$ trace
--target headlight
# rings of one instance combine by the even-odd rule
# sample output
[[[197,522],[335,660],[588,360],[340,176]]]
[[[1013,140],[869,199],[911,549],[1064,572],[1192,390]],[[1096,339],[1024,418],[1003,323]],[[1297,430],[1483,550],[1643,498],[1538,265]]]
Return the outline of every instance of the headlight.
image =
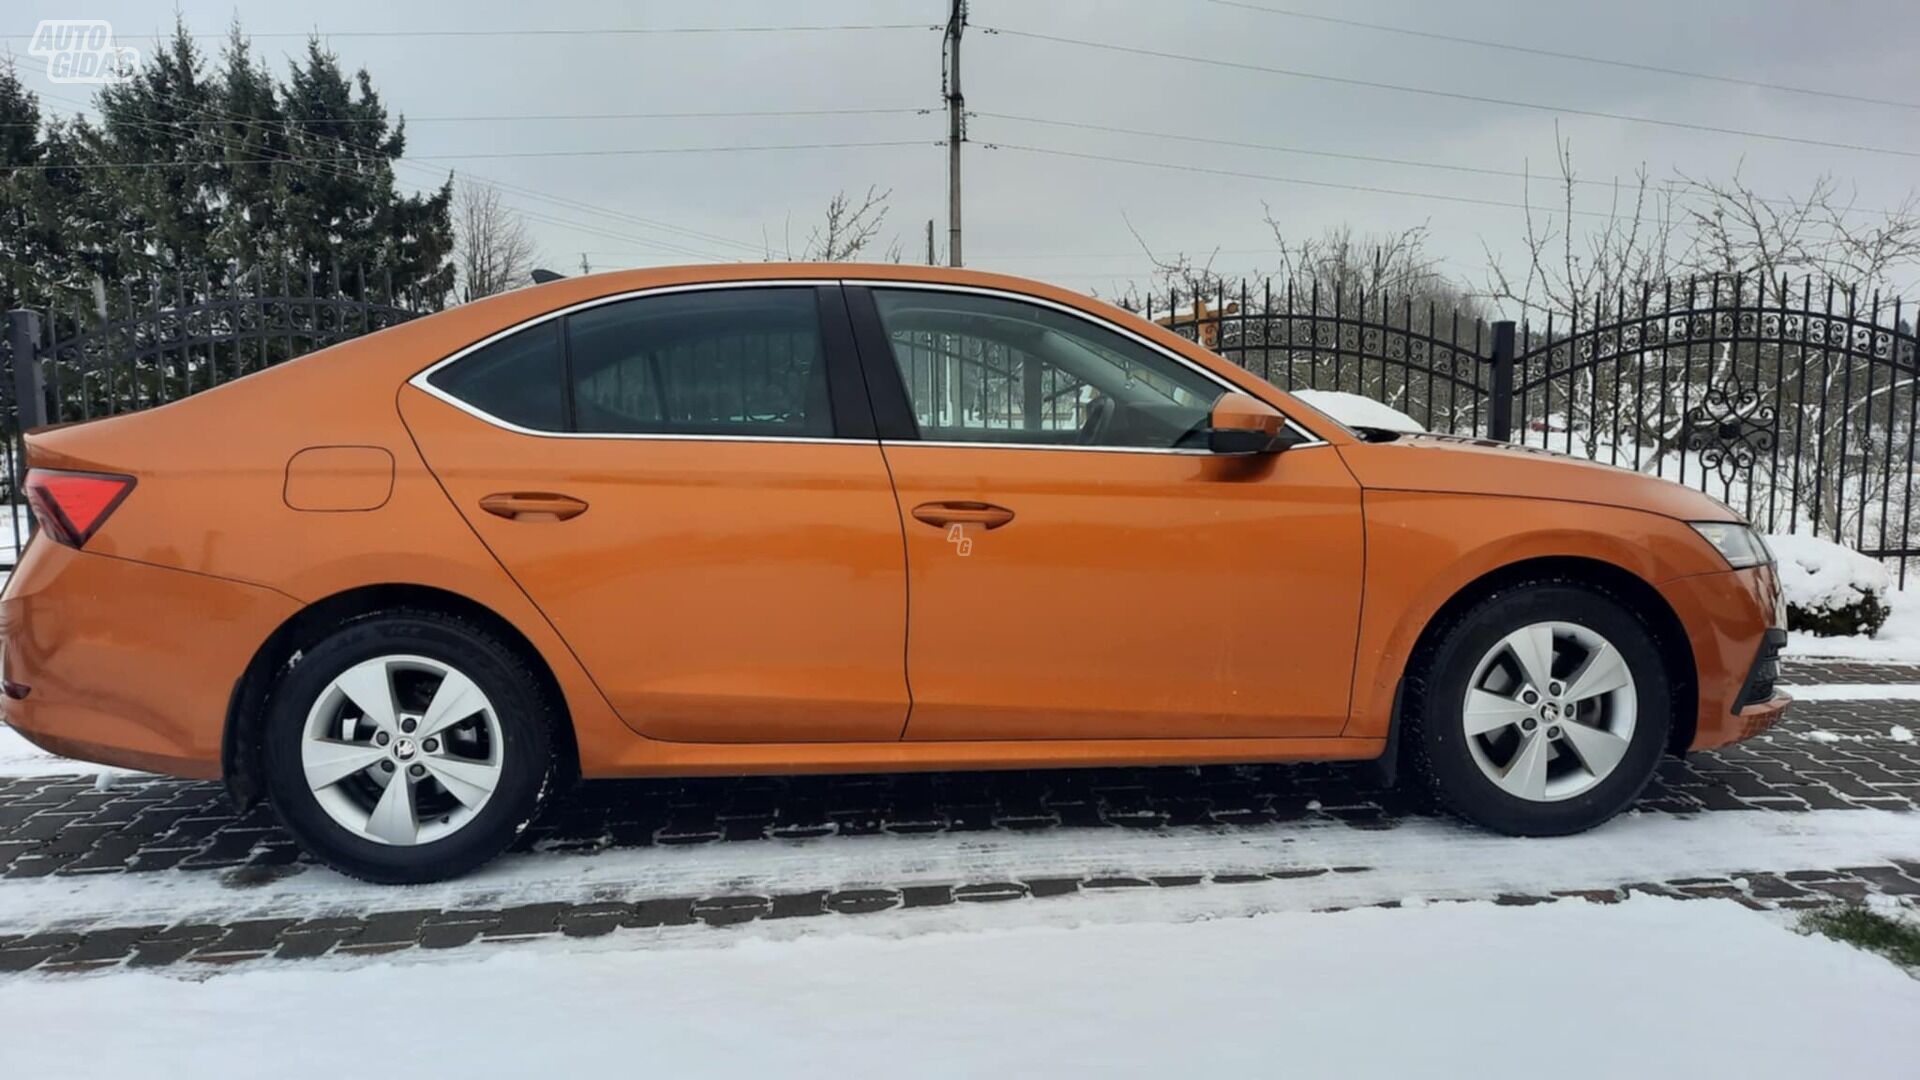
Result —
[[[1732,568],[1740,569],[1773,562],[1773,556],[1761,536],[1750,527],[1742,524],[1726,522],[1690,522],[1691,527],[1719,553]]]

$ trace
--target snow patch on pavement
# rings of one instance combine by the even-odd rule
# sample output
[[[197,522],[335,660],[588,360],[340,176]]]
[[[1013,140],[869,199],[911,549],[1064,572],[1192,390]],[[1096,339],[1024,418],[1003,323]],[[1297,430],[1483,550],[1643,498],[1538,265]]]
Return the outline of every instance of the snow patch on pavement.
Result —
[[[1841,733],[1820,729],[1792,733],[1795,737],[1805,740],[1824,744],[1853,743],[1868,743],[1884,741],[1905,742],[1913,742],[1914,738],[1912,731],[1900,725],[1893,725],[1885,736],[1848,733]]]
[[[1858,683],[1854,684],[1812,684],[1802,685],[1780,684],[1777,688],[1799,701],[1892,700],[1920,700],[1920,684],[1873,684]]]
[[[0,777],[52,775],[87,775],[118,771],[102,765],[74,760],[51,754],[28,741],[8,725],[0,722]]]
[[[368,886],[311,865],[285,878],[246,887],[227,886],[215,872],[185,871],[50,877],[0,883],[0,931],[261,918],[307,918],[417,909],[498,908],[541,902],[629,901],[652,898],[791,894],[823,889],[1001,882],[1063,877],[1147,877],[1346,868],[1364,869],[1201,889],[1155,890],[1200,895],[1209,915],[1353,907],[1411,898],[1480,899],[1508,892],[1533,894],[1735,872],[1863,865],[1920,854],[1920,815],[1870,809],[1799,812],[1723,811],[1685,817],[1659,813],[1630,813],[1590,833],[1533,840],[1502,837],[1439,818],[1414,818],[1386,830],[1362,830],[1331,821],[1204,829],[1060,829],[1041,832],[884,835],[608,850],[592,854],[530,853],[508,855],[457,881],[405,887]]]
[[[1920,1054],[1920,984],[1883,960],[1731,904],[1638,898],[1615,906],[1569,902],[1522,909],[1481,903],[1196,922],[990,929],[913,935],[819,934],[788,941],[709,933],[706,947],[584,951],[545,942],[500,953],[429,954],[432,961],[341,968],[287,964],[235,971],[197,983],[142,972],[67,979],[22,978],[0,985],[0,1040],[17,1075],[257,1077],[264,1061],[289,1080],[360,1073],[371,1060],[388,1072],[477,1078],[630,1073],[638,1062],[665,1076],[841,1077],[909,1071],[931,1077],[1062,1073],[1105,1076],[1322,1075],[1363,1076],[1604,1077],[1643,1074],[1762,1077],[1877,1075]],[[429,1001],[435,1017],[458,1017],[458,1033],[408,1022]],[[1019,905],[961,905],[982,920]],[[317,1019],[339,1015],[351,1002],[348,1030]],[[885,926],[892,920],[848,919],[842,927]],[[1556,989],[1541,997],[1545,966]]]

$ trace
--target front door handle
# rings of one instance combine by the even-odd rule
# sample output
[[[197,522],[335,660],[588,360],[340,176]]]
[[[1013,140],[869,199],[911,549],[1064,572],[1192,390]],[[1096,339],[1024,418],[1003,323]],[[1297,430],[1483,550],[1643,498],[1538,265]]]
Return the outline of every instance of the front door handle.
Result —
[[[968,501],[927,502],[912,509],[912,515],[921,522],[943,528],[957,524],[978,524],[990,531],[1010,522],[1015,516],[1012,510],[988,503]]]
[[[480,500],[481,509],[498,516],[518,521],[563,521],[577,516],[588,509],[587,502],[562,494],[543,492],[513,492],[487,495]]]

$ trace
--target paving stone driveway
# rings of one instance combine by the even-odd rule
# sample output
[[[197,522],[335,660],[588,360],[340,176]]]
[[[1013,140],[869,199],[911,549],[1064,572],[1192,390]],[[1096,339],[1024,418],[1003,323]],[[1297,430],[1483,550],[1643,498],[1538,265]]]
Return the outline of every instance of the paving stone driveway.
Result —
[[[580,852],[661,845],[749,843],[808,836],[1080,828],[1192,828],[1320,819],[1359,829],[1384,829],[1435,811],[1412,785],[1382,790],[1366,768],[1347,766],[1251,766],[609,782],[586,785],[558,802],[520,840],[522,849]],[[600,904],[537,904],[501,910],[420,910],[324,919],[259,919],[221,925],[114,926],[0,935],[0,972],[301,957],[447,947],[541,935],[592,936],[616,929],[874,912],[929,905],[1045,898],[1084,890],[1190,886],[1365,871],[1365,867],[1282,867],[1261,875],[1196,875],[1174,878],[1060,878],[752,896],[680,897]],[[303,857],[264,807],[237,815],[214,783],[123,778],[102,792],[87,777],[0,780],[0,882],[49,875],[209,874],[236,888],[296,871]],[[1746,809],[1782,812],[1845,808],[1920,809],[1920,743],[1896,735],[1920,728],[1920,700],[1804,701],[1780,729],[1743,745],[1666,763],[1639,803],[1641,810],[1674,813]],[[1636,890],[1685,897],[1726,896],[1757,906],[1822,904],[1880,894],[1920,897],[1920,861],[1878,866],[1762,868],[1739,879],[1697,878],[1635,883],[1579,895],[1611,900]],[[1786,681],[1920,682],[1920,667],[1789,664]],[[1513,903],[1552,900],[1542,896],[1500,898]]]

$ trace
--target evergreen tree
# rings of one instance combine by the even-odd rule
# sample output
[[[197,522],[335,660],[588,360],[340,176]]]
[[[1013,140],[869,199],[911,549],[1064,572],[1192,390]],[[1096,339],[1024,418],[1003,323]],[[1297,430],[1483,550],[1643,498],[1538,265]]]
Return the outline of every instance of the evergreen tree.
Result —
[[[286,266],[288,247],[281,212],[289,172],[302,167],[289,164],[287,128],[274,77],[264,65],[255,63],[250,44],[236,21],[225,46],[218,88],[215,94],[216,113],[205,125],[218,143],[220,188],[224,197],[210,242],[215,259],[232,274],[276,271]]]
[[[281,92],[281,107],[286,118],[288,152],[293,159],[315,159],[313,163],[288,167],[280,218],[293,264],[322,269],[367,267],[391,273],[396,292],[412,289],[438,302],[452,287],[451,179],[429,196],[400,196],[396,189],[392,164],[405,153],[404,121],[389,126],[386,111],[364,68],[350,80],[317,39],[309,39],[305,62],[296,62]],[[351,292],[358,284],[350,279],[344,284]]]
[[[216,86],[205,71],[203,60],[183,22],[177,22],[173,38],[129,80],[104,86],[94,100],[102,118],[92,143],[100,163],[116,167],[98,169],[102,211],[113,215],[112,256],[104,268],[110,276],[196,276],[209,269],[212,233],[222,197],[217,156],[205,122],[214,112]]]
[[[423,195],[401,194],[393,172],[405,149],[404,121],[391,122],[366,70],[349,77],[315,38],[281,81],[257,58],[237,22],[212,66],[181,24],[131,80],[101,88],[95,99],[100,120],[47,120],[10,63],[0,68],[0,296],[7,305],[91,312],[129,292],[140,303],[181,293],[194,300],[200,281],[220,292],[245,275],[262,288],[285,277],[358,296],[360,271],[373,298],[381,299],[390,278],[394,295],[438,307],[453,288],[452,179]]]
[[[74,243],[88,231],[85,217],[71,212],[80,202],[67,197],[79,178],[79,171],[48,168],[77,160],[67,125],[43,121],[37,96],[25,88],[11,59],[0,65],[0,309],[44,305],[52,298],[70,306],[87,287],[87,275],[76,266]]]
[[[39,99],[23,85],[11,56],[0,68],[0,171],[0,256],[0,310],[16,307],[49,290],[44,213],[44,185],[40,169],[19,167],[41,165]]]

